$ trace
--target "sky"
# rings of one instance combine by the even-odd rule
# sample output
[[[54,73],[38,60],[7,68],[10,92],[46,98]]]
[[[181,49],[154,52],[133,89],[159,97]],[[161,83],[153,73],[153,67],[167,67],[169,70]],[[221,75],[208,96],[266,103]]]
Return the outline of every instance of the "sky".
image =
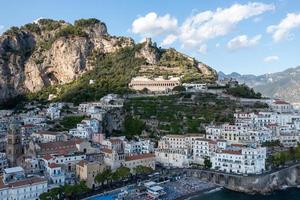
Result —
[[[217,70],[227,73],[236,72],[243,74],[260,74],[276,72],[300,65],[300,57],[299,53],[300,39],[300,0],[263,0],[259,1],[229,0],[118,0],[30,0],[23,1],[16,0],[0,0],[0,34],[12,26],[20,26],[40,18],[48,18],[66,21],[72,23],[77,19],[84,18],[96,18],[106,23],[108,31],[111,35],[132,37],[136,42],[140,42],[149,37],[159,45],[164,48],[172,47],[205,63]]]

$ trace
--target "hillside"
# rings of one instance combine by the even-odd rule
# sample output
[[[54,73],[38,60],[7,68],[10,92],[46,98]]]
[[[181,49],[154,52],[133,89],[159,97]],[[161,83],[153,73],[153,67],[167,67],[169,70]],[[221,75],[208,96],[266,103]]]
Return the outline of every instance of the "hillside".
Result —
[[[234,120],[234,112],[238,109],[244,111],[255,111],[260,109],[261,105],[257,104],[250,106],[241,105],[240,102],[232,100],[212,94],[206,93],[185,94],[181,94],[165,96],[147,97],[142,97],[130,98],[125,103],[126,118],[125,119],[125,133],[121,133],[129,137],[141,134],[142,132],[151,136],[157,136],[167,134],[197,133],[201,132],[204,133],[204,126],[211,123],[221,124],[224,123],[232,123]]]
[[[223,72],[219,73],[219,78],[224,78],[224,77],[237,79],[241,83],[246,83],[250,87],[254,88],[258,92],[262,93],[265,96],[284,99],[291,102],[298,103],[300,102],[300,67],[296,67],[294,68],[290,68],[281,72],[266,74],[258,76],[252,75],[241,75],[237,73],[234,73],[226,75]]]
[[[107,92],[111,91],[115,92],[128,90],[127,85],[132,77],[138,75],[156,76],[163,75],[177,75],[182,76],[182,80],[186,82],[212,82],[216,80],[216,74],[215,70],[200,62],[173,49],[165,49],[159,48],[149,40],[140,44],[136,44],[131,38],[125,37],[119,37],[108,35],[106,24],[96,19],[81,19],[72,24],[62,21],[57,21],[49,19],[42,19],[37,22],[28,24],[21,27],[12,27],[0,36],[0,102],[4,102],[18,96],[30,94],[30,97],[36,97],[45,99],[47,94],[51,93],[57,95],[63,100],[72,100],[71,95],[87,95],[81,99],[76,99],[77,102],[83,100],[92,100],[101,96]],[[88,86],[87,81],[93,79],[96,85]]]

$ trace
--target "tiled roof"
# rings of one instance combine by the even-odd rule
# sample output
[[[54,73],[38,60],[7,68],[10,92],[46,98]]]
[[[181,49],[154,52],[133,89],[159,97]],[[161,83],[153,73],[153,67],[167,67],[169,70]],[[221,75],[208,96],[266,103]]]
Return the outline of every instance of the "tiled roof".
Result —
[[[155,154],[151,153],[146,153],[148,154],[142,154],[127,156],[125,156],[125,161],[139,160],[144,159],[151,158],[155,158]]]
[[[118,139],[110,139],[110,141],[113,145],[114,144],[122,143],[122,140]]]
[[[101,151],[105,153],[112,153],[112,150],[107,148],[102,148]]]
[[[11,187],[11,188],[14,187],[19,187],[27,185],[31,185],[44,182],[47,183],[47,180],[43,178],[38,177],[35,177],[31,178],[27,178],[22,180],[18,180],[18,181],[12,183],[6,184],[3,183],[2,178],[0,180],[0,189]]]
[[[83,142],[83,140],[79,140],[60,141],[45,143],[40,143],[38,144],[40,148],[40,154],[59,154],[64,151],[64,153],[70,153],[75,152],[77,151],[76,144],[79,144]]]
[[[275,102],[273,103],[278,104],[289,104],[289,103],[283,100],[275,100]]]
[[[222,153],[229,154],[240,155],[243,153],[239,150],[223,150]]]
[[[88,162],[84,160],[82,160],[80,161],[76,164],[82,167],[84,167],[84,165]]]
[[[60,167],[55,163],[51,163],[47,166],[50,168],[55,168]]]
[[[37,134],[44,135],[54,135],[54,136],[58,134],[59,134],[59,132],[45,131],[41,131],[37,132]]]
[[[53,158],[50,154],[46,154],[45,156],[42,157],[46,160],[49,160]]]

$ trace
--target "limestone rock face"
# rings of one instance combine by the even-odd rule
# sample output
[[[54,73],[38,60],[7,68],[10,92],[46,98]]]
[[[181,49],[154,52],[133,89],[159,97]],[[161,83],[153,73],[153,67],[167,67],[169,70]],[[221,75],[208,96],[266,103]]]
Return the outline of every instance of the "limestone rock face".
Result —
[[[143,47],[137,52],[135,56],[139,58],[143,58],[146,59],[147,63],[150,64],[157,64],[157,63],[159,59],[159,54],[155,45],[153,45],[151,39],[149,38],[147,38],[143,45]]]
[[[0,101],[9,97],[18,95],[19,92],[23,92],[25,88],[23,86],[24,81],[25,77],[24,74],[24,66],[27,60],[30,56],[32,51],[34,50],[35,44],[34,36],[31,33],[22,32],[16,36],[6,35],[0,37]]]
[[[82,31],[86,35],[71,35],[73,34],[58,36],[56,35],[60,30],[71,25],[61,21],[57,21],[51,20],[52,24],[46,25],[39,23],[30,25],[36,27],[37,31],[28,30],[25,26],[21,28],[13,28],[0,36],[0,102],[2,102],[27,92],[36,92],[47,86],[55,84],[63,84],[71,82],[87,71],[93,68],[90,62],[90,57],[93,52],[104,53],[109,53],[114,52],[121,48],[134,45],[134,41],[130,38],[110,36],[107,32],[106,26],[103,22],[91,23],[82,27]]]
[[[31,92],[36,92],[47,86],[58,84],[65,84],[74,81],[84,73],[94,68],[93,64],[98,55],[112,53],[126,47],[136,47],[135,57],[144,59],[148,66],[153,65],[162,65],[161,60],[163,49],[157,48],[155,43],[152,43],[151,39],[147,39],[143,44],[136,45],[132,39],[127,37],[119,37],[108,35],[106,24],[96,19],[84,19],[75,21],[74,25],[61,21],[57,21],[49,19],[42,19],[37,22],[25,25],[19,28],[14,26],[0,36],[0,104],[12,98]],[[199,67],[197,73],[209,76],[214,74],[212,69],[204,65]],[[169,56],[165,56],[164,61],[165,63]],[[171,62],[173,64],[176,60]]]

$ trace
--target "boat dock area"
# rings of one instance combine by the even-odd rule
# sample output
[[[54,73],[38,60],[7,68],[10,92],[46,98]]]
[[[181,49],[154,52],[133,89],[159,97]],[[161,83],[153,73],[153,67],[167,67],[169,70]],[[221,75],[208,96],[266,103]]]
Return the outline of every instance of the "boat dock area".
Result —
[[[172,200],[185,199],[192,196],[198,195],[205,192],[215,189],[217,186],[211,183],[205,182],[193,177],[184,177],[174,181],[169,181],[159,182],[149,181],[139,185],[133,186],[129,188],[124,187],[124,188],[103,194],[88,198],[88,200],[156,200]]]
[[[196,178],[192,177],[187,177],[189,178],[183,178],[177,181],[173,182],[169,182],[162,185],[161,186],[165,189],[166,195],[161,197],[160,199],[165,200],[184,199],[184,197],[187,197],[195,195],[204,192],[215,189],[216,187],[217,186],[211,183],[204,182]]]

